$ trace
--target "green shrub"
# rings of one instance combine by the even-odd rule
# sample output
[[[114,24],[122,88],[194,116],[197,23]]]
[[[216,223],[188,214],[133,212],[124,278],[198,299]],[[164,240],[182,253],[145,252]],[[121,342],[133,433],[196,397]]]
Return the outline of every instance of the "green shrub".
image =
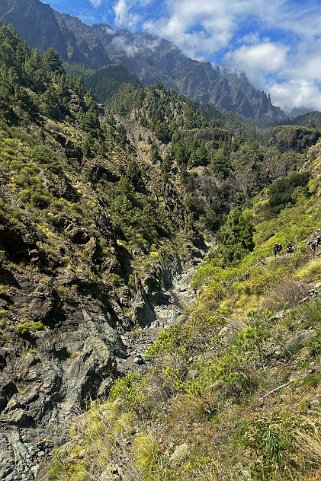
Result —
[[[317,372],[313,372],[315,373],[311,373],[306,376],[303,381],[304,385],[315,388],[320,384],[321,380],[321,373]]]
[[[278,472],[283,473],[287,471],[287,458],[290,454],[294,437],[294,430],[298,424],[298,420],[293,416],[286,413],[279,414],[271,412],[262,413],[262,414],[249,424],[243,438],[244,445],[253,450],[256,454],[256,464],[252,467],[255,474],[255,479],[271,481],[275,479]],[[284,479],[294,479],[291,477]]]
[[[31,334],[32,331],[42,331],[47,329],[47,327],[40,321],[33,322],[27,321],[25,321],[20,323],[15,327],[15,331],[17,335],[24,336]]]
[[[49,195],[45,194],[41,192],[35,192],[31,195],[30,199],[31,203],[36,207],[40,208],[41,209],[45,209],[49,205],[51,200]]]
[[[305,188],[299,191],[306,195],[308,194],[308,189],[307,185],[310,178],[309,172],[304,172],[300,173],[294,173],[287,177],[276,180],[270,187],[269,190],[270,199],[269,197],[268,207],[270,211],[274,214],[279,214],[283,208],[285,208],[289,204],[295,204],[296,199],[299,193],[297,189],[301,187],[301,188]]]
[[[48,147],[39,145],[35,147],[32,152],[32,159],[41,164],[50,164],[54,159],[54,155],[52,151]]]

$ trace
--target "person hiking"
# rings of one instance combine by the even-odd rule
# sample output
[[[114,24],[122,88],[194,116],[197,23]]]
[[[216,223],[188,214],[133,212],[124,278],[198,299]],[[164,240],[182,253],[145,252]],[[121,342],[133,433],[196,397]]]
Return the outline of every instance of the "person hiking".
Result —
[[[317,246],[318,246],[318,242],[315,238],[310,244],[310,248],[312,252],[313,258],[316,254]]]
[[[278,243],[276,244],[275,244],[273,248],[274,256],[277,257],[277,254],[281,252],[283,247],[282,246],[282,245]]]
[[[287,244],[286,248],[287,252],[287,254],[291,254],[294,253],[294,246],[292,242],[290,240]]]

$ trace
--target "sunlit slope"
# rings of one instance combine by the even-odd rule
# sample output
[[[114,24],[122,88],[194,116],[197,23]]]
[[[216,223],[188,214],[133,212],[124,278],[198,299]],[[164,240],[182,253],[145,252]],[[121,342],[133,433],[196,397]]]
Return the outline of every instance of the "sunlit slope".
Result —
[[[318,170],[315,166],[311,179],[303,172],[265,189],[247,209],[232,214],[220,234],[218,243],[194,278],[193,284],[199,300],[188,314],[187,322],[166,330],[146,355],[154,361],[146,376],[129,375],[116,383],[107,402],[93,407],[73,428],[69,445],[63,448],[52,464],[49,480],[91,479],[92,474],[99,479],[157,480],[274,481],[296,480],[317,481],[321,475],[321,427],[320,423],[321,381],[320,357],[321,353],[321,300],[319,294],[321,286],[321,247],[313,254],[308,242],[318,237],[321,226],[321,193]],[[319,143],[307,157],[317,167],[319,159]],[[273,247],[276,242],[283,245],[282,253],[274,257]],[[288,241],[294,246],[294,253],[285,252]],[[254,244],[244,240],[252,231]]]

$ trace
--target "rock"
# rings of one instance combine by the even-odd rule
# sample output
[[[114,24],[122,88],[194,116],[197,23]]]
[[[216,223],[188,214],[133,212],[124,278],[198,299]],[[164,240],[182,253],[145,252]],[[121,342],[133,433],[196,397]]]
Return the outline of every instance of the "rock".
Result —
[[[321,289],[321,282],[318,283],[313,286],[313,290],[316,291],[320,291]]]
[[[219,434],[213,437],[213,443],[217,445],[222,443],[224,439],[224,436],[220,434]]]
[[[185,443],[176,447],[173,454],[171,455],[170,460],[173,465],[178,465],[182,463],[186,459],[187,459],[190,453],[190,449],[187,443]]]
[[[106,398],[114,382],[114,379],[111,377],[108,378],[103,380],[99,387],[98,392],[97,394],[99,398]]]
[[[63,148],[64,148],[66,156],[69,159],[76,159],[80,164],[83,158],[83,153],[80,147],[76,146],[71,140],[67,138],[60,132],[53,130],[51,130],[51,134],[55,139],[56,141],[60,143]]]
[[[321,135],[321,133],[315,129],[310,129],[305,127],[297,126],[282,126],[274,128],[272,136],[268,144],[270,146],[276,146],[279,150],[283,152],[293,150],[301,152],[308,147],[313,145],[317,142]]]
[[[225,326],[219,331],[218,336],[221,340],[225,343],[229,341],[235,337],[245,326],[243,322],[235,320],[234,319],[231,323]]]
[[[140,365],[146,364],[145,363],[145,362],[141,355],[136,355],[138,356],[134,359],[134,363]]]
[[[187,378],[192,379],[197,379],[195,378],[199,377],[199,373],[200,374],[198,370],[189,370],[187,376]]]
[[[299,349],[305,346],[306,343],[311,339],[315,337],[317,337],[318,334],[316,330],[312,329],[307,329],[309,330],[303,330],[298,332],[287,341],[284,346],[286,350],[290,351],[294,349]]]
[[[90,236],[84,229],[77,226],[68,226],[70,227],[66,229],[66,232],[70,238],[73,243],[81,245],[85,244],[90,240]]]
[[[12,396],[18,392],[18,390],[15,384],[12,379],[9,378],[5,375],[3,373],[0,377],[0,411],[4,409],[7,405]]]
[[[311,410],[315,410],[319,409],[320,405],[321,405],[321,401],[319,399],[315,399],[311,401],[310,400],[309,407]]]
[[[279,311],[269,318],[269,321],[274,322],[272,321],[277,321],[283,318],[285,314],[284,311],[285,310],[281,310]]]
[[[21,427],[29,427],[34,425],[34,423],[32,419],[22,408],[19,408],[9,412],[4,418],[9,424],[13,424],[17,425]]]
[[[99,164],[96,164],[92,169],[90,173],[90,180],[95,184],[100,181],[102,180],[106,180],[108,182],[115,183],[119,181],[120,177],[111,170]]]

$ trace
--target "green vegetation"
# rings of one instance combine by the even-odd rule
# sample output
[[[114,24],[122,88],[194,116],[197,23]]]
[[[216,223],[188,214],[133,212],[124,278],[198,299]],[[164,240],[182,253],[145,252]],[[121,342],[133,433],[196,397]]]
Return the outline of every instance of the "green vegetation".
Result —
[[[18,323],[15,329],[16,334],[22,336],[30,335],[33,331],[42,331],[47,329],[45,325],[40,321],[33,322],[25,321],[24,322]]]
[[[308,250],[308,240],[319,234],[321,210],[320,167],[320,143],[305,154],[264,145],[265,130],[206,107],[201,108],[176,93],[159,86],[140,88],[127,82],[126,72],[117,84],[105,83],[109,111],[101,123],[102,111],[92,93],[85,90],[80,80],[67,76],[57,54],[50,49],[44,56],[21,41],[11,27],[3,25],[0,29],[0,170],[2,186],[0,202],[0,260],[4,275],[0,288],[1,312],[0,344],[16,339],[23,355],[34,346],[37,331],[61,328],[54,312],[83,302],[89,296],[104,304],[108,316],[122,310],[128,326],[137,323],[133,309],[138,287],[174,253],[181,258],[203,243],[205,235],[213,240],[213,247],[192,281],[198,300],[187,312],[187,321],[164,331],[148,352],[150,367],[145,375],[130,375],[115,382],[106,403],[93,403],[89,412],[71,427],[71,442],[57,451],[48,473],[50,481],[103,479],[118,470],[123,478],[133,481],[318,481],[321,470],[320,381],[321,331],[321,304],[319,295],[320,259]],[[33,278],[50,304],[42,322],[35,319],[21,286]],[[99,85],[120,70],[113,66],[83,73]],[[273,244],[283,243],[283,255],[273,258]],[[82,354],[75,350],[65,361],[71,363]],[[295,246],[294,253],[285,253],[287,241]],[[29,315],[18,314],[30,308]]]
[[[308,172],[301,173],[295,173],[291,174],[288,178],[282,178],[274,182],[271,186],[269,190],[270,197],[268,206],[272,213],[277,214],[285,207],[289,204],[295,203],[297,199],[300,195],[308,195],[308,190],[307,185],[310,176]]]
[[[136,76],[128,71],[124,66],[118,65],[108,65],[98,69],[89,68],[82,65],[72,64],[63,64],[68,74],[77,78],[81,77],[86,88],[92,90],[99,100],[104,103],[108,102],[124,85],[129,84],[135,86],[139,86],[140,82]]]
[[[319,230],[321,190],[316,176],[313,192],[301,191],[296,194],[296,201],[280,202],[281,209],[271,209],[271,204],[280,191],[288,193],[293,201],[295,188],[307,189],[308,173],[300,173],[283,179],[262,191],[246,209],[238,208],[231,212],[219,234],[220,243],[213,248],[207,260],[194,276],[193,286],[198,292],[198,303],[190,309],[187,322],[165,330],[146,354],[153,364],[144,376],[130,375],[118,381],[112,389],[108,402],[96,406],[83,421],[84,432],[79,435],[85,449],[78,457],[76,441],[71,451],[66,447],[59,455],[62,462],[54,480],[69,481],[68,471],[72,465],[76,473],[85,459],[91,459],[88,454],[106,442],[105,427],[94,441],[87,435],[94,412],[104,426],[107,420],[109,445],[115,455],[106,454],[101,464],[88,465],[85,480],[116,465],[130,480],[192,480],[231,481],[247,479],[253,481],[317,481],[321,471],[321,441],[320,404],[316,401],[321,392],[320,343],[321,302],[318,294],[308,294],[320,278],[320,257],[311,258],[307,240]],[[296,248],[294,253],[273,257],[274,242],[286,243],[290,239]],[[124,448],[129,462],[123,466]],[[121,413],[122,422],[117,422]]]

